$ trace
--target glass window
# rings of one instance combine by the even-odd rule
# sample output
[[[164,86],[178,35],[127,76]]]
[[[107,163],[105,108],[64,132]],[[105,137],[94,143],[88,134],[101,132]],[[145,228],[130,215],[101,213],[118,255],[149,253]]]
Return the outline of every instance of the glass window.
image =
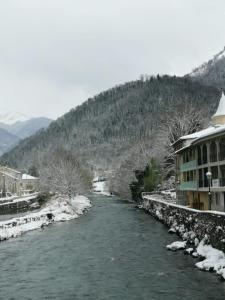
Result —
[[[211,166],[212,179],[218,179],[218,167],[217,166],[213,166],[212,168]]]
[[[207,147],[204,143],[203,148],[203,164],[206,164],[208,162],[207,157]]]
[[[197,149],[198,157],[198,165],[201,165],[202,163],[202,157],[201,152],[201,148],[199,145]]]
[[[214,140],[212,143],[211,141],[210,148],[210,161],[212,162],[216,162],[217,160],[217,146]]]
[[[225,160],[225,137],[224,137],[220,139],[219,146],[219,159],[221,160]]]

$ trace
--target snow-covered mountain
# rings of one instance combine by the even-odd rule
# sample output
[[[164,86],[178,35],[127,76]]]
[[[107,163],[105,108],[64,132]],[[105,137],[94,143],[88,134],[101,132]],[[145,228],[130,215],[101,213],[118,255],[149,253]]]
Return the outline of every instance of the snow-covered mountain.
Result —
[[[46,128],[50,124],[52,120],[44,117],[41,117],[37,118],[33,118],[23,121],[18,121],[12,124],[6,124],[0,123],[0,128],[2,128],[6,130],[10,133],[17,136],[22,139],[30,136],[35,133],[42,128]]]
[[[16,145],[20,140],[28,137],[40,130],[40,129],[48,127],[52,120],[44,117],[34,118],[30,118],[26,115],[14,112],[2,112],[5,110],[1,110],[0,117],[0,155],[7,151],[12,147]]]
[[[26,115],[11,111],[8,112],[3,109],[1,109],[0,112],[0,123],[6,124],[7,125],[11,125],[19,121],[19,122],[23,122],[28,120],[31,119],[30,117],[26,116]]]
[[[203,64],[196,68],[189,74],[187,76],[204,84],[217,87],[222,89],[225,90],[225,46],[224,49],[217,54],[211,59],[207,62],[203,63]]]

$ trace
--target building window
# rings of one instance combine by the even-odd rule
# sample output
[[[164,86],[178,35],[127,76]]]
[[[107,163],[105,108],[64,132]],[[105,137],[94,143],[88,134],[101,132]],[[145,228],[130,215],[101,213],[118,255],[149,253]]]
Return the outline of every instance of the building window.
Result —
[[[201,165],[202,163],[202,157],[201,152],[201,148],[199,145],[197,149],[198,157],[198,165]]]
[[[199,187],[204,187],[204,176],[203,169],[199,169]]]
[[[219,159],[221,160],[225,160],[225,137],[224,137],[220,139],[219,144]]]
[[[216,162],[217,160],[217,146],[214,140],[212,143],[211,141],[210,148],[210,161],[212,162]]]
[[[206,164],[208,162],[207,157],[207,147],[204,143],[203,148],[203,164]]]
[[[218,179],[218,167],[217,166],[213,166],[212,168],[211,166],[212,179]]]
[[[225,165],[221,165],[220,168],[220,172],[221,176],[220,181],[220,186],[223,186],[221,187],[225,186]]]

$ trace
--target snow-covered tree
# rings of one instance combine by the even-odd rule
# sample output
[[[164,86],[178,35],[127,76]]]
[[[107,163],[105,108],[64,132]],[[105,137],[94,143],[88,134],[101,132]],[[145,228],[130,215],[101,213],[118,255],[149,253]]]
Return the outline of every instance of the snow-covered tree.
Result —
[[[41,172],[41,182],[43,187],[53,192],[57,192],[64,195],[68,196],[70,198],[77,194],[81,194],[89,191],[91,187],[91,181],[92,177],[85,164],[75,155],[70,151],[62,149],[58,149],[52,152],[51,152],[45,157],[42,171]]]

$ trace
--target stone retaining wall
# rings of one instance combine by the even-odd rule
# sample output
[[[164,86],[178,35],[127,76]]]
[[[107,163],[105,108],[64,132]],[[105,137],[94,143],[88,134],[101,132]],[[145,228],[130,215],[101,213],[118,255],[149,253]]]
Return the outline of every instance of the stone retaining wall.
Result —
[[[171,229],[171,232],[175,232],[185,240],[191,243],[195,242],[197,237],[200,242],[207,234],[208,238],[208,242],[214,247],[221,250],[225,251],[225,213],[216,212],[200,211],[174,204],[171,204],[154,198],[154,196],[143,196],[142,207],[146,211],[166,225]]]

